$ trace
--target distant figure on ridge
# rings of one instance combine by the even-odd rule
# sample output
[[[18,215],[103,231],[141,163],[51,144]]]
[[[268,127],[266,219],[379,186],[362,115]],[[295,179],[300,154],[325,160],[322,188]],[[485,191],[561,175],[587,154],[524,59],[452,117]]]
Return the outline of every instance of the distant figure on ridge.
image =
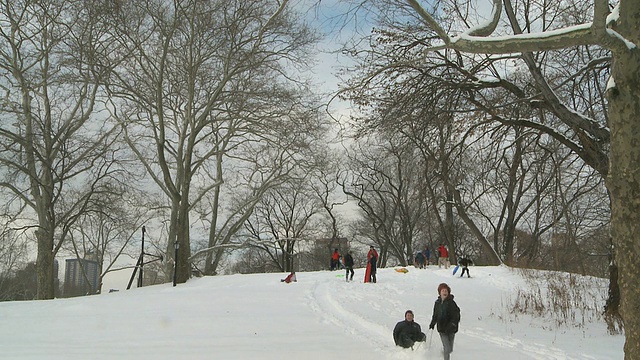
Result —
[[[425,250],[424,248],[423,253],[425,260],[425,267],[429,265],[430,263],[430,256],[431,252],[428,246],[425,246]]]
[[[376,283],[377,279],[376,278],[377,263],[379,255],[373,246],[370,246],[370,249],[367,255],[367,266],[365,275],[364,283],[371,282]]]
[[[289,283],[292,282],[297,282],[297,279],[294,271],[292,271],[285,279],[281,279],[281,282]]]
[[[339,268],[339,265],[340,255],[337,248],[336,248],[333,253],[331,257],[330,269],[331,271],[335,270]]]
[[[473,264],[473,261],[465,256],[464,255],[458,260],[458,264],[462,267],[462,271],[460,277],[464,277],[463,276],[466,271],[468,277],[470,278],[470,275],[468,266]]]
[[[417,252],[415,258],[415,262],[414,266],[417,268],[423,269],[425,266],[425,261],[424,254],[421,252]]]
[[[354,264],[354,261],[352,255],[348,251],[344,257],[344,264],[346,271],[345,277],[347,282],[351,280],[352,281],[353,280],[354,272],[353,268]],[[350,277],[349,275],[350,272]]]
[[[439,253],[438,260],[438,265],[440,269],[444,264],[446,270],[447,269],[448,269],[450,264],[449,261],[449,256],[447,248],[442,244],[441,243],[437,249],[438,255]]]

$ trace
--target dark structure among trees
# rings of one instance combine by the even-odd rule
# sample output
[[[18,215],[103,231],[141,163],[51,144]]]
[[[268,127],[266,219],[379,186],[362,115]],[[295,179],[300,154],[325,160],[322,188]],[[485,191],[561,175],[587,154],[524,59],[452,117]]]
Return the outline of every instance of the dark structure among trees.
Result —
[[[100,276],[98,262],[93,260],[85,259],[67,259],[66,261],[64,287],[63,292],[64,297],[70,297],[94,294],[98,293]]]

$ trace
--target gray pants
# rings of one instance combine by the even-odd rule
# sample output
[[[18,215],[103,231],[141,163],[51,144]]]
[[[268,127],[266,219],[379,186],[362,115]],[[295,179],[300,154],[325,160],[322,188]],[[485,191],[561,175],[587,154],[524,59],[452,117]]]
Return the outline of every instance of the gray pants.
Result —
[[[448,334],[444,333],[439,333],[443,344],[443,348],[444,360],[449,360],[450,358],[450,354],[453,350],[454,341],[455,335],[455,333]]]

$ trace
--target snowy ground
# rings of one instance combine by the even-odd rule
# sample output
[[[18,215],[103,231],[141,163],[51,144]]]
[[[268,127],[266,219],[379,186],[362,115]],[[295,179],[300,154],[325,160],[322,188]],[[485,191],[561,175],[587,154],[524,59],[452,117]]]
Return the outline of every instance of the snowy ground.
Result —
[[[550,321],[510,316],[506,307],[518,287],[526,286],[518,272],[506,267],[471,267],[472,279],[455,277],[448,270],[431,267],[423,271],[409,266],[407,274],[388,269],[379,269],[378,284],[363,284],[363,269],[356,269],[355,282],[346,283],[342,272],[298,273],[298,282],[289,284],[279,282],[286,274],[231,275],[193,279],[174,288],[169,284],[78,298],[41,301],[0,303],[0,359],[155,359],[302,359],[306,360],[323,359],[441,359],[439,336],[427,330],[438,283],[445,282],[449,284],[461,309],[462,319],[451,359],[516,359],[623,359],[623,335],[609,336],[603,323],[588,323],[577,328],[553,328]],[[396,322],[402,320],[406,309],[414,310],[416,320],[427,334],[427,341],[414,351],[394,346],[391,332]],[[606,294],[606,281],[595,281],[594,288]]]

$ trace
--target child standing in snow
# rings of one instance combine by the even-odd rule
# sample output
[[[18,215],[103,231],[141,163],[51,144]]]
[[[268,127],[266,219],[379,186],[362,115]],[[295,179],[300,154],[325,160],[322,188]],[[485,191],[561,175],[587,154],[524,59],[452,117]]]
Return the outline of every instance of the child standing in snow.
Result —
[[[344,265],[346,270],[346,274],[345,277],[347,282],[351,280],[353,280],[354,272],[353,268],[354,264],[354,261],[352,255],[348,252],[347,252],[344,258]]]
[[[425,266],[425,261],[424,254],[421,252],[417,252],[415,258],[415,262],[414,266],[417,268],[423,269]]]
[[[453,348],[455,335],[458,331],[458,326],[460,319],[460,310],[455,301],[450,288],[446,283],[441,283],[438,287],[438,292],[439,296],[435,302],[433,312],[432,319],[428,329],[432,330],[437,326],[437,331],[439,332],[443,346],[444,360],[449,360]]]

